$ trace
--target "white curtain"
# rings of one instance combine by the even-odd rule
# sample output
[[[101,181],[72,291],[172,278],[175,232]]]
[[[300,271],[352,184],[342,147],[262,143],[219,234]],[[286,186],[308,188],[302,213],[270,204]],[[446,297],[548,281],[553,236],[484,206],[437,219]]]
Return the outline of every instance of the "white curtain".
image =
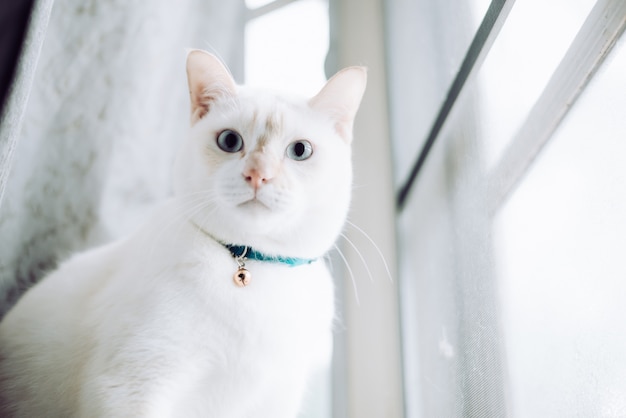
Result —
[[[200,48],[214,51],[222,57],[240,81],[243,70],[243,29],[245,21],[244,1],[198,0],[137,2],[122,0],[39,0],[35,5],[16,77],[0,126],[0,316],[10,308],[24,290],[71,253],[115,238],[134,228],[154,203],[166,197],[170,191],[169,170],[177,144],[186,133],[189,119],[185,67],[186,48]]]

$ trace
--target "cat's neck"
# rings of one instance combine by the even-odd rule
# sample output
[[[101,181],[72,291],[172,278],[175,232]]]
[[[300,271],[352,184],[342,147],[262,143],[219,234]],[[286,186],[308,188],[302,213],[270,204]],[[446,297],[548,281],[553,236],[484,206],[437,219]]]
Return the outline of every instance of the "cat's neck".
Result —
[[[299,257],[292,255],[273,252],[267,252],[260,248],[254,247],[244,242],[230,242],[216,237],[204,229],[191,219],[188,221],[198,232],[226,248],[234,258],[244,258],[250,260],[281,264],[293,267],[310,264],[316,261],[318,258],[311,258]]]

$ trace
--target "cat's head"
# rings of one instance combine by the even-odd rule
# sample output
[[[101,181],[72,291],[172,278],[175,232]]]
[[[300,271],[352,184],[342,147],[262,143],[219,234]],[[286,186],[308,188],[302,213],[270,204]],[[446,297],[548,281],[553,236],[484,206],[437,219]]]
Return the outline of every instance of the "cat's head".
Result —
[[[195,50],[188,54],[187,71],[191,102],[191,125],[190,134],[179,155],[175,169],[175,194],[184,205],[187,217],[213,237],[227,243],[247,245],[270,254],[298,257],[316,257],[325,253],[336,239],[345,221],[349,206],[352,180],[351,149],[353,121],[365,89],[366,71],[361,67],[346,68],[331,78],[316,96],[306,99],[295,99],[236,85],[229,72],[217,58],[203,51]]]

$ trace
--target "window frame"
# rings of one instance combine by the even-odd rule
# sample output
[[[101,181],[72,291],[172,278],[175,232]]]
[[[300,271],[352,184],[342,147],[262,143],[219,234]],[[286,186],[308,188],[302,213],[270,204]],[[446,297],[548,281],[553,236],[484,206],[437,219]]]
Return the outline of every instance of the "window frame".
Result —
[[[484,173],[485,178],[481,180],[485,185],[486,206],[483,211],[488,221],[494,219],[500,209],[529,170],[533,167],[533,163],[553,137],[555,132],[602,65],[626,27],[626,3],[619,0],[598,0],[593,7],[548,83],[534,104],[517,134],[512,138],[492,169]],[[478,29],[441,106],[426,138],[412,138],[423,144],[414,161],[409,175],[400,181],[396,191],[396,208],[398,218],[406,214],[408,200],[420,181],[428,181],[423,171],[435,144],[446,139],[441,137],[454,130],[450,116],[464,94],[472,89],[482,64],[514,5],[514,0],[493,0]],[[485,408],[506,408],[507,387],[493,399],[485,399],[485,394],[480,395],[480,378],[464,388],[465,403],[479,402]],[[475,318],[485,300],[478,302],[468,302],[462,314]],[[493,409],[474,410],[472,405],[464,405],[463,412],[468,415],[489,410],[493,413],[498,411]],[[484,285],[492,279],[470,277],[473,286]],[[415,395],[406,391],[417,390],[405,379],[405,396],[408,398]],[[504,356],[493,341],[494,347],[486,352],[499,356]],[[400,260],[412,256],[400,247],[398,256]],[[506,385],[506,369],[494,374],[503,377],[501,385]],[[461,338],[472,338],[473,332],[460,331]],[[407,364],[407,356],[420,354],[406,352],[406,345],[402,363]],[[464,220],[453,220],[462,229]],[[464,364],[478,364],[470,359]],[[476,392],[483,398],[473,399]],[[491,294],[496,297],[492,290],[486,290]],[[505,409],[500,409],[499,413],[505,413]],[[465,268],[462,261],[459,268]],[[464,277],[472,276],[472,271]],[[464,341],[458,346],[463,347]],[[481,341],[490,344],[488,340]],[[406,278],[400,277],[401,282]]]

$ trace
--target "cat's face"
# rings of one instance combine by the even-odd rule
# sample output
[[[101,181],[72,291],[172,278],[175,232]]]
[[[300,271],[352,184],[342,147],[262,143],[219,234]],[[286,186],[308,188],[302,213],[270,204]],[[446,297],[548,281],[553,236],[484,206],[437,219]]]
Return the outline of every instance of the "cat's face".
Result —
[[[215,57],[201,51],[193,51],[188,58],[188,72],[192,104],[192,126],[190,135],[178,159],[175,183],[177,196],[185,203],[187,214],[193,222],[215,238],[228,243],[248,245],[266,252],[290,256],[317,257],[327,251],[342,228],[349,206],[351,186],[351,153],[350,149],[352,122],[365,86],[365,70],[356,67],[345,70],[333,78],[318,95],[309,100],[289,99],[269,93],[236,86],[228,73]]]

